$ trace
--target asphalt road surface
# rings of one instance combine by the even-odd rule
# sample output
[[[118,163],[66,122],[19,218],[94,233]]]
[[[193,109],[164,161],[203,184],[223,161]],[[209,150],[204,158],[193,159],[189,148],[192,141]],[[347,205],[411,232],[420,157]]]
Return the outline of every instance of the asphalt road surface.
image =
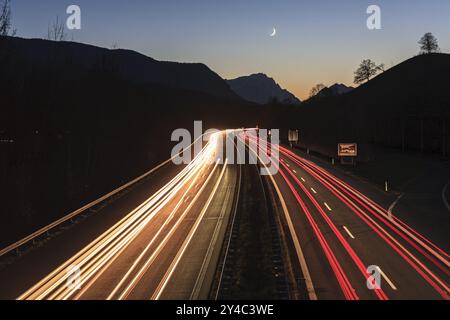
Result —
[[[297,238],[301,248],[300,257],[304,262],[303,270],[309,283],[318,299],[448,299],[449,259],[448,254],[401,220],[391,214],[360,192],[317,165],[285,147],[280,147],[279,173],[274,176],[274,183],[280,191],[280,196],[286,204],[286,213],[292,224],[293,239]],[[266,152],[267,146],[260,142],[260,151]]]
[[[219,263],[229,240],[226,235],[237,206],[242,175],[242,165],[218,152],[226,147],[218,141],[229,141],[229,134],[234,134],[233,142],[247,146],[238,153],[241,161],[253,155],[260,169],[275,168],[278,173],[264,177],[273,189],[274,201],[282,207],[285,233],[289,236],[298,267],[291,270],[301,270],[297,277],[310,299],[381,299],[449,299],[450,266],[448,253],[433,242],[432,235],[425,236],[406,222],[389,212],[355,187],[351,180],[336,175],[291,149],[259,140],[254,130],[236,130],[214,134],[190,163],[183,165],[168,163],[143,180],[127,189],[126,193],[96,211],[74,218],[71,224],[62,226],[52,233],[39,237],[24,251],[18,247],[19,255],[0,260],[0,299],[204,299],[211,296],[211,288],[217,288],[220,281]],[[267,155],[277,160],[271,163],[266,161]]]
[[[217,162],[217,143],[211,139],[197,156],[187,166],[175,166],[168,163],[169,168],[161,169],[172,178],[159,173],[150,178],[153,188],[160,186],[154,192],[148,194],[143,202],[141,196],[135,199],[127,197],[111,204],[107,210],[115,214],[104,215],[105,220],[102,225],[100,216],[90,217],[76,226],[42,244],[37,243],[31,251],[3,266],[0,274],[1,288],[0,297],[5,299],[199,299],[207,297],[214,277],[227,226],[237,191],[239,173],[238,166],[228,165],[227,161]],[[124,204],[128,199],[136,206],[131,209]],[[129,194],[146,192],[142,186]],[[67,245],[67,243],[78,243],[78,245]]]

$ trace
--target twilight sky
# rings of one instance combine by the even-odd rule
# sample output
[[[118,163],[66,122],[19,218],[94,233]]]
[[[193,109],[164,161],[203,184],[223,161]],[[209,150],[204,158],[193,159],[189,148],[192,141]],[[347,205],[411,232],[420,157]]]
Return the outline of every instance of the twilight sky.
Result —
[[[432,32],[438,39],[442,52],[450,52],[450,0],[239,0],[71,0],[42,0],[36,1],[12,0],[13,24],[18,30],[18,36],[29,38],[45,38],[49,23],[59,17],[65,21],[67,5],[78,4],[82,11],[82,30],[69,32],[69,37],[77,41],[107,47],[117,44],[121,48],[133,49],[156,59],[184,62],[203,62],[224,78],[231,78],[252,73],[263,72],[274,78],[281,85],[302,99],[306,98],[312,86],[321,82],[328,86],[339,81],[351,86],[353,79],[353,72],[362,59],[370,58],[389,67],[417,54],[419,50],[417,42],[425,32]],[[382,12],[382,30],[369,31],[366,26],[366,8],[372,4],[380,5]],[[277,37],[269,36],[274,26],[277,30]]]

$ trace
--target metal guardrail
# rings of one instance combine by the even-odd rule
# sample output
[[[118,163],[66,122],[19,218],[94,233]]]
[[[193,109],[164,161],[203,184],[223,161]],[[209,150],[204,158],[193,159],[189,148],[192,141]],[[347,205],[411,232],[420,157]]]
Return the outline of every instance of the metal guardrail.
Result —
[[[78,209],[61,218],[46,226],[38,230],[24,238],[16,242],[1,250],[0,251],[0,257],[1,257],[14,250],[18,249],[22,246],[26,244],[45,233],[55,228],[65,222],[75,217],[81,213],[87,210],[109,198],[115,195],[134,184],[138,182],[170,162],[174,158],[170,158],[147,172],[122,186],[112,191],[98,199],[93,201]]]

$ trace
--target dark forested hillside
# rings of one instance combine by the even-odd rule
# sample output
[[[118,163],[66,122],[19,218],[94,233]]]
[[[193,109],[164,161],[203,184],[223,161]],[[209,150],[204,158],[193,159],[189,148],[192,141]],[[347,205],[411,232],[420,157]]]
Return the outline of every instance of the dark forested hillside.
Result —
[[[350,142],[371,143],[410,150],[416,150],[431,153],[449,154],[450,98],[449,90],[450,86],[450,54],[428,54],[414,57],[386,71],[367,83],[348,93],[337,97],[332,96],[306,102],[290,116],[289,126],[301,129],[302,143],[318,146],[332,155],[336,153],[336,142]]]
[[[112,69],[124,79],[139,84],[160,84],[172,87],[193,90],[217,96],[238,99],[237,95],[231,90],[226,82],[204,64],[196,63],[182,63],[159,61],[134,51],[120,49],[110,50],[89,45],[72,42],[55,42],[39,39],[5,38],[3,41],[12,43],[17,54],[36,65],[46,65],[51,64],[57,68],[64,67],[69,63],[85,71],[93,68],[100,64]]]

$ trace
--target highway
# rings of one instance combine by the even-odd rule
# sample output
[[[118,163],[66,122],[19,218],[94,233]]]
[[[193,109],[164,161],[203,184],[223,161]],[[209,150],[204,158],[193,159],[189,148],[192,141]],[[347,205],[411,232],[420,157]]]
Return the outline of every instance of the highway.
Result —
[[[198,299],[207,297],[216,271],[216,266],[222,246],[237,188],[239,171],[237,166],[228,165],[227,160],[219,162],[217,140],[220,134],[213,134],[198,155],[169,181],[137,207],[128,213],[81,249],[19,295],[17,299],[22,300],[137,299]],[[21,278],[21,273],[10,271],[14,278]],[[25,272],[33,271],[33,266],[29,266]],[[5,298],[12,298],[6,294],[2,293]]]
[[[279,173],[274,176],[273,182],[279,190],[279,196],[286,205],[286,220],[291,223],[293,236],[299,243],[301,259],[304,263],[303,270],[307,275],[312,290],[318,299],[335,299],[340,298],[349,300],[368,299],[449,299],[449,255],[398,218],[391,215],[383,208],[345,182],[286,147],[280,146]],[[376,283],[371,275],[375,269],[382,279]],[[263,141],[259,141],[260,152],[267,152],[267,146]],[[255,140],[254,136],[248,136],[243,139]],[[368,280],[372,285],[370,290],[367,284]],[[380,287],[375,287],[378,282]]]
[[[274,150],[279,149],[279,157],[273,164],[278,170],[275,175],[264,176],[272,191],[274,205],[280,208],[282,234],[288,235],[297,268],[296,285],[304,291],[309,299],[381,300],[400,299],[449,299],[450,262],[448,253],[412,227],[348,183],[299,153],[284,146],[273,145],[257,137],[254,130],[228,130],[212,134],[201,150],[188,164],[177,166],[168,161],[130,189],[126,195],[114,201],[104,209],[54,236],[43,241],[32,235],[18,242],[18,251],[25,241],[33,241],[32,250],[0,266],[0,299],[39,300],[110,300],[205,299],[219,295],[211,291],[213,287],[220,291],[221,273],[220,267],[226,258],[229,229],[233,224],[238,202],[242,200],[242,168],[253,164],[241,164],[223,155],[224,144],[219,143],[220,139],[240,142],[246,146],[245,151],[259,160],[257,166],[261,169],[268,166],[262,155],[274,155]],[[240,152],[235,152],[241,161],[245,158]],[[77,218],[72,214],[70,220]]]

